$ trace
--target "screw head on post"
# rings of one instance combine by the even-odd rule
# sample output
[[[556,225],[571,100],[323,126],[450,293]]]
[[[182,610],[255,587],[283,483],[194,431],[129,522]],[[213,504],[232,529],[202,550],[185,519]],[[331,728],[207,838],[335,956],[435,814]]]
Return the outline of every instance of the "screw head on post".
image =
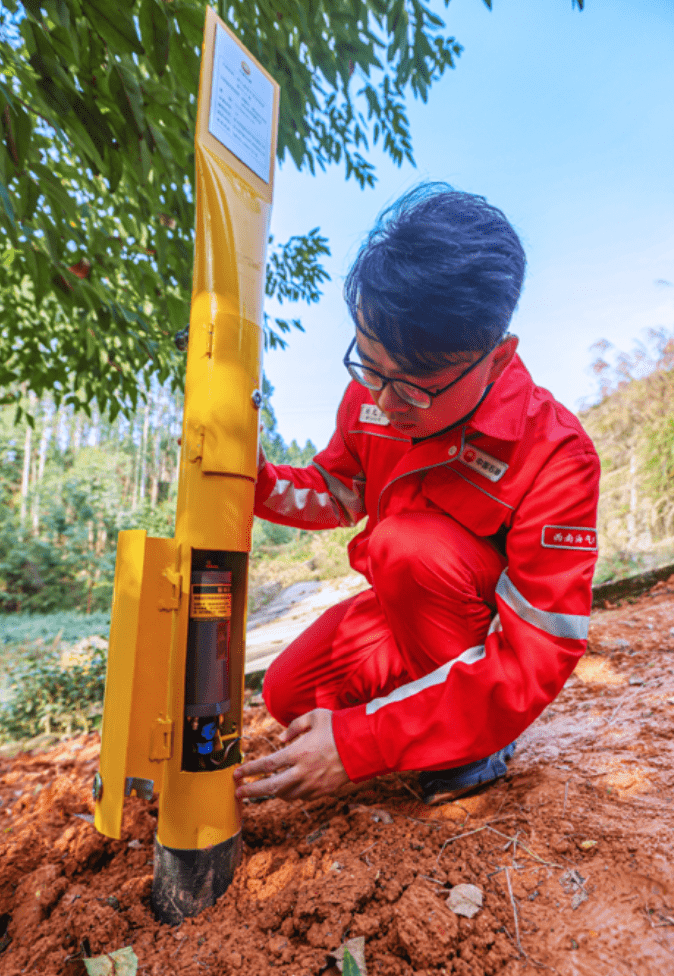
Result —
[[[94,776],[92,788],[92,793],[94,801],[97,802],[101,799],[103,790],[103,783],[102,778],[99,772],[97,771]]]
[[[258,389],[253,391],[251,398],[255,409],[259,410],[263,402],[263,398],[262,395]]]

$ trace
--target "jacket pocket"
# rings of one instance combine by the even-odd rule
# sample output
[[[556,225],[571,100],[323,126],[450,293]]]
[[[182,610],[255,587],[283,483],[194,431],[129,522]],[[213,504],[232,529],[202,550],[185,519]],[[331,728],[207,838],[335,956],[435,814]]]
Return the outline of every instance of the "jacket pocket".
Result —
[[[496,535],[502,527],[509,527],[512,518],[513,507],[499,498],[496,492],[499,488],[485,479],[484,487],[473,480],[470,472],[458,471],[456,467],[448,465],[428,472],[424,479],[422,489],[424,495],[435,505],[477,536],[488,537]]]

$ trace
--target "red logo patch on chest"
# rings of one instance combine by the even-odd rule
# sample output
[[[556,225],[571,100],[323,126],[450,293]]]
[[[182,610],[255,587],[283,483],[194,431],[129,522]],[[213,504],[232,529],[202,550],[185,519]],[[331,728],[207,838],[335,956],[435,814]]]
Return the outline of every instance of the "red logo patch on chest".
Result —
[[[594,528],[554,525],[545,525],[542,530],[541,545],[547,548],[572,549],[584,551],[597,551],[597,532]]]
[[[467,445],[463,450],[459,458],[462,463],[489,480],[495,482],[499,481],[508,469],[508,465],[504,462],[471,445]]]

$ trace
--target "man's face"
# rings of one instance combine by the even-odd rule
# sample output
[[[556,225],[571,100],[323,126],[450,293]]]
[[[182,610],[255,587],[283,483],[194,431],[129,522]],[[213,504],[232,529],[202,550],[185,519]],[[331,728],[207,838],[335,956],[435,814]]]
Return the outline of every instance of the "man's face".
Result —
[[[425,409],[408,404],[397,395],[389,383],[380,391],[370,390],[374,402],[390,421],[392,427],[415,439],[430,436],[452,425],[475,409],[488,386],[501,374],[516,352],[517,337],[509,337],[500,344],[480,363],[453,387],[432,400],[431,406]],[[461,361],[435,372],[417,376],[401,371],[382,344],[369,338],[358,327],[357,332],[357,349],[362,362],[387,378],[406,380],[433,393],[459,377],[481,354],[477,351],[470,351],[457,357]]]

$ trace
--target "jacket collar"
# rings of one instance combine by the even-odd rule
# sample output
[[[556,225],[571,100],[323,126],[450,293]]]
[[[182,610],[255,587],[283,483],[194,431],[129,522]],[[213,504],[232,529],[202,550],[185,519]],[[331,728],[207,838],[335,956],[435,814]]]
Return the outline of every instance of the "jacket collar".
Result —
[[[522,437],[534,384],[532,378],[517,353],[499,378],[494,383],[487,396],[479,406],[472,417],[468,422],[468,426],[491,438],[506,441],[517,441]]]

